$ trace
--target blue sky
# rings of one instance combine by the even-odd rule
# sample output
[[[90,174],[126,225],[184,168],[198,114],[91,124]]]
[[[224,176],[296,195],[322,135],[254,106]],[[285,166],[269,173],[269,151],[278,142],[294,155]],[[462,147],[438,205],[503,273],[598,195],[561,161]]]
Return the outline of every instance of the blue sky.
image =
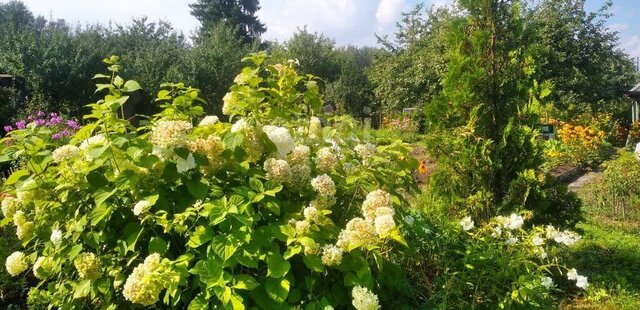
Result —
[[[335,39],[338,44],[375,45],[376,41],[374,34],[392,34],[401,12],[409,10],[421,1],[428,5],[446,5],[454,0],[271,0],[261,0],[262,8],[258,14],[260,18],[267,26],[268,30],[263,36],[268,39],[286,40],[298,27],[307,26],[310,31],[317,31]],[[36,15],[41,15],[47,18],[63,18],[75,24],[98,23],[106,24],[110,22],[125,24],[133,17],[147,16],[153,20],[163,19],[171,22],[175,28],[187,34],[191,34],[199,24],[189,13],[188,4],[196,0],[111,0],[107,2],[94,0],[22,0]],[[608,24],[610,28],[620,32],[620,42],[625,51],[635,57],[640,57],[640,0],[614,0],[613,15]],[[587,0],[586,9],[592,11],[601,7],[605,0]],[[0,0],[3,4],[9,0]]]

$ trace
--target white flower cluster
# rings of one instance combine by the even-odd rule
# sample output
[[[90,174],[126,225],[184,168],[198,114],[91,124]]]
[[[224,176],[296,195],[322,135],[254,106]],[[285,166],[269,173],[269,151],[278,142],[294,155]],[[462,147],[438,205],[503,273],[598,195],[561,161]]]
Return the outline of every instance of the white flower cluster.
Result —
[[[580,288],[585,289],[589,286],[588,279],[586,276],[583,276],[578,274],[576,268],[571,268],[573,269],[568,270],[567,275],[568,280],[575,280],[576,282],[576,286]]]
[[[80,150],[85,151],[89,149],[91,147],[101,146],[107,144],[107,140],[105,136],[103,134],[99,134],[91,137],[81,142],[80,146]]]
[[[497,216],[495,220],[497,223],[492,229],[492,237],[497,238],[501,237],[504,229],[505,230],[508,238],[512,239],[510,231],[515,230],[520,228],[524,225],[524,221],[523,217],[514,213],[507,217],[501,216]],[[506,243],[513,244],[518,241],[516,237],[516,240],[510,240]]]
[[[54,162],[59,163],[66,161],[73,158],[80,152],[79,148],[73,145],[64,145],[60,147],[53,151],[52,156]]]
[[[242,118],[237,121],[232,125],[231,130],[232,133],[239,133],[247,131],[251,129],[251,127],[244,118]]]
[[[321,137],[322,133],[322,125],[321,120],[317,117],[312,117],[310,118],[309,127],[309,138],[313,139],[317,139]]]
[[[462,227],[463,230],[468,231],[474,228],[474,222],[469,215],[468,217],[463,218],[459,223]]]
[[[279,154],[282,158],[286,158],[287,154],[294,150],[295,146],[295,143],[288,129],[283,127],[279,127],[268,125],[263,127],[263,131],[266,133],[269,138],[276,146]]]
[[[303,214],[306,220],[310,222],[314,222],[318,220],[319,214],[318,209],[312,206],[308,206],[303,210]]]
[[[311,169],[308,164],[297,164],[291,166],[291,176],[288,182],[288,184],[291,188],[296,190],[300,190],[304,188],[309,184],[311,176]]]
[[[581,238],[581,236],[574,232],[566,230],[562,231],[557,230],[554,226],[548,225],[545,229],[546,237],[549,239],[553,239],[555,242],[569,246],[571,246],[578,242]]]
[[[74,261],[74,265],[79,275],[83,279],[89,279],[91,280],[99,278],[102,273],[102,265],[98,257],[94,253],[86,252],[78,255]]]
[[[37,186],[35,180],[33,179],[29,179],[25,181],[24,181],[21,186],[17,189],[16,194],[17,199],[21,202],[24,203],[28,202],[34,199],[35,198],[35,194],[34,190]]]
[[[59,246],[61,244],[62,240],[62,231],[58,229],[54,229],[51,234],[50,236],[50,240],[55,246]]]
[[[5,264],[6,269],[9,274],[14,277],[25,271],[29,267],[24,252],[16,251],[7,257]]]
[[[12,218],[17,210],[19,209],[20,205],[20,201],[17,199],[13,197],[5,197],[2,201],[1,203],[1,207],[2,213],[5,218]]]
[[[192,129],[192,125],[189,121],[173,120],[161,120],[155,123],[149,136],[149,140],[156,146],[163,148],[173,148],[183,146],[186,142],[186,135],[189,130]]]
[[[292,152],[288,155],[288,159],[291,165],[295,166],[296,165],[308,165],[311,151],[309,147],[305,145],[297,145]]]
[[[41,280],[48,278],[53,268],[53,260],[49,257],[40,256],[36,261],[33,266],[33,272],[35,277]]]
[[[134,205],[133,210],[134,215],[139,216],[144,213],[145,213],[150,209],[152,205],[150,201],[146,200],[141,200]]]
[[[239,105],[238,106],[239,100],[236,94],[232,92],[228,92],[223,98],[223,102],[222,113],[225,115],[230,115],[238,113]]]
[[[286,160],[270,158],[264,162],[264,171],[265,169],[267,179],[281,183],[285,183],[289,181],[291,177],[291,168],[289,164]]]
[[[311,223],[309,221],[305,220],[295,221],[295,226],[296,234],[299,236],[301,236],[307,233],[311,227]]]
[[[371,243],[377,241],[375,228],[373,224],[365,220],[366,219],[356,217],[352,219],[347,223],[345,228],[340,233],[336,245],[346,251],[365,245],[371,244]]]
[[[337,246],[333,245],[325,245],[322,250],[322,255],[321,260],[323,265],[330,266],[336,266],[340,264],[342,259],[343,253],[344,253],[343,249]]]
[[[215,135],[210,135],[205,138],[197,138],[187,143],[187,147],[191,152],[205,155],[211,164],[215,164],[220,161],[220,154],[224,151],[225,147],[223,142],[221,138]]]
[[[354,149],[358,156],[362,158],[363,162],[363,164],[368,165],[372,157],[376,154],[377,150],[376,146],[370,143],[365,143],[367,144],[361,144],[357,145]]]
[[[369,222],[374,224],[376,233],[381,237],[383,237],[396,228],[396,225],[393,216],[395,215],[395,211],[393,208],[393,202],[390,194],[382,190],[379,189],[372,192],[368,193],[362,205],[361,209],[365,219]]]
[[[376,310],[380,308],[380,306],[377,295],[376,295],[368,289],[364,287],[359,286],[355,286],[352,290],[352,303],[356,310]]]
[[[207,115],[202,119],[198,125],[198,126],[203,127],[210,126],[215,124],[218,123],[219,119],[217,116],[213,115]]]
[[[23,211],[16,211],[13,218],[13,222],[16,227],[16,236],[22,241],[30,240],[29,239],[34,236],[35,232],[35,225],[32,221],[28,221]]]
[[[338,162],[338,157],[334,153],[331,148],[325,147],[319,150],[316,154],[316,167],[319,171],[327,173],[331,171],[335,167]]]
[[[132,302],[146,306],[150,306],[156,303],[159,299],[159,295],[163,288],[157,273],[157,269],[161,266],[161,257],[157,252],[148,256],[144,261],[144,262],[135,267],[131,275],[127,279],[124,285],[123,292],[124,298]]]
[[[327,174],[323,174],[312,179],[311,184],[314,190],[321,196],[330,197],[335,195],[336,191],[335,183],[333,181]]]
[[[545,276],[541,278],[541,285],[546,288],[549,289],[553,286],[553,281],[550,277],[546,276]]]

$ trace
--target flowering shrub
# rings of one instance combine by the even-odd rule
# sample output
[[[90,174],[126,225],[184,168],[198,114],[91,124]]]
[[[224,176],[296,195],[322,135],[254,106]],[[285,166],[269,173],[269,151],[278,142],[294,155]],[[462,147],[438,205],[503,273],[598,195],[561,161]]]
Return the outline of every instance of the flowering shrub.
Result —
[[[242,70],[224,101],[223,113],[229,116],[231,124],[203,114],[197,90],[180,84],[164,84],[156,99],[164,108],[144,126],[136,129],[118,115],[129,94],[141,86],[118,76],[119,65],[115,56],[104,60],[111,74],[95,76],[106,81],[96,87],[108,92],[102,100],[89,105],[93,111],[84,118],[94,121],[79,129],[67,144],[52,151],[42,144],[23,145],[35,136],[12,131],[7,139],[17,142],[0,150],[7,159],[26,158],[26,162],[5,181],[1,190],[7,195],[2,201],[3,225],[14,224],[24,249],[11,255],[5,265],[12,276],[32,271],[42,282],[29,291],[29,304],[59,307],[129,308],[162,304],[172,307],[206,308],[210,305],[227,309],[302,307],[320,309],[350,305],[362,310],[379,308],[376,292],[379,266],[395,248],[405,243],[397,217],[414,191],[411,172],[418,164],[407,156],[409,148],[400,142],[379,147],[362,140],[347,117],[336,117],[334,127],[322,128],[319,119],[322,101],[314,77],[298,75],[291,64],[265,65],[266,54],[248,56],[251,65]]]
[[[47,114],[39,110],[35,115],[30,115],[25,119],[19,120],[11,125],[5,125],[3,128],[6,133],[18,130],[27,131],[26,135],[36,135],[46,140],[59,140],[62,142],[66,142],[80,127],[76,120],[68,119],[54,112]],[[18,135],[15,131],[13,134]]]
[[[556,156],[565,156],[565,161],[573,165],[588,166],[592,166],[600,162],[604,159],[607,150],[610,145],[605,139],[605,131],[593,126],[574,125],[569,123],[563,123],[558,130],[557,134],[566,151]]]

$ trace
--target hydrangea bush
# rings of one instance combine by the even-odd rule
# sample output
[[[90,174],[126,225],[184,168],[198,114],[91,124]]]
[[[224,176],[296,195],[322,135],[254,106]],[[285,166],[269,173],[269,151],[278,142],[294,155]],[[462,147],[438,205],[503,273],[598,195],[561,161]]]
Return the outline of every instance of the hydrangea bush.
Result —
[[[322,127],[321,96],[314,76],[299,76],[291,64],[265,65],[266,54],[258,53],[246,58],[251,65],[242,70],[224,101],[223,113],[230,122],[224,122],[214,115],[204,116],[197,90],[181,84],[163,84],[156,100],[163,110],[137,129],[120,117],[127,94],[140,88],[137,83],[120,78],[117,56],[105,59],[110,74],[96,75],[98,92],[107,92],[103,99],[89,105],[92,112],[84,117],[91,122],[78,130],[69,143],[52,150],[44,144],[22,144],[33,137],[8,134],[14,143],[2,146],[0,151],[8,160],[25,159],[18,169],[3,183],[2,225],[15,225],[24,249],[8,257],[5,269],[14,276],[31,271],[41,282],[29,291],[29,304],[67,308],[78,307],[124,309],[141,306],[242,309],[246,308],[281,309],[296,307],[311,309],[352,306],[358,309],[376,309],[381,307],[376,294],[378,269],[392,251],[405,245],[398,219],[414,190],[411,172],[418,164],[406,154],[411,150],[401,142],[378,147],[364,139],[347,116],[328,119],[332,126]]]

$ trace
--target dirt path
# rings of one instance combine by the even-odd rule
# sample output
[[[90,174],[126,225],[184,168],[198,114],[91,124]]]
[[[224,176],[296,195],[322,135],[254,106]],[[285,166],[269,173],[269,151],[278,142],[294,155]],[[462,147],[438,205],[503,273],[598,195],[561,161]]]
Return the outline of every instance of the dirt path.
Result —
[[[575,192],[577,191],[592,181],[599,176],[602,172],[599,168],[598,168],[581,176],[577,179],[572,182],[568,185],[569,191]]]

